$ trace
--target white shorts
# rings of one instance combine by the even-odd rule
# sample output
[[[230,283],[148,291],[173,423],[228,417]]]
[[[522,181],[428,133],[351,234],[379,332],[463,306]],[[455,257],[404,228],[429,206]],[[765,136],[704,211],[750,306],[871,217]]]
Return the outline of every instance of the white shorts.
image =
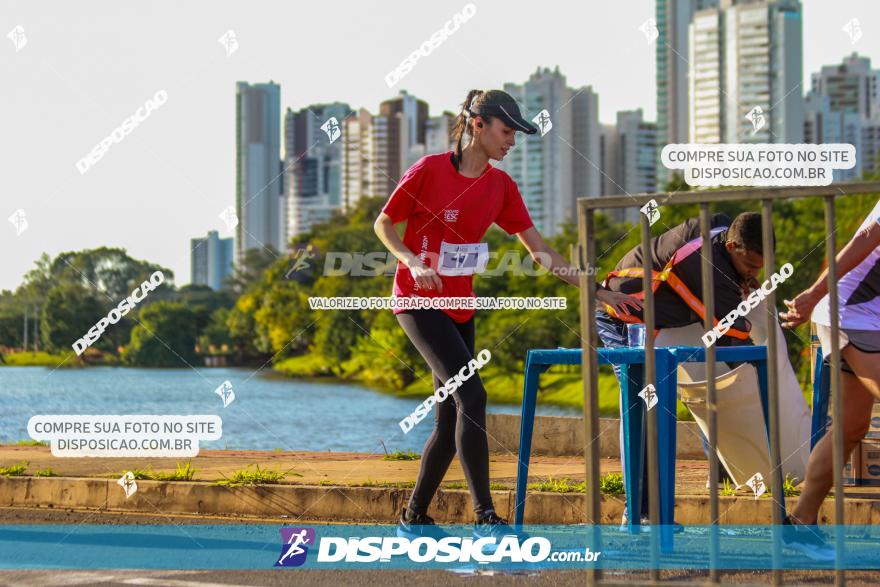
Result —
[[[838,345],[841,350],[850,343],[857,349],[862,352],[869,353],[880,353],[880,330],[859,330],[838,328]],[[823,359],[828,363],[831,350],[831,327],[816,323],[817,336],[822,348]],[[841,369],[852,373],[852,369],[847,365],[845,360],[841,356]]]

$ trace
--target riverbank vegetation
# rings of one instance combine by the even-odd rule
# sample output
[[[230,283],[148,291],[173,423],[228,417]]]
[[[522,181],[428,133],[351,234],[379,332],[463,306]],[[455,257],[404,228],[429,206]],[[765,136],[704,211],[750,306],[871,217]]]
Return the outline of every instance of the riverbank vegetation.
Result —
[[[4,365],[82,366],[94,363],[149,367],[201,367],[208,355],[223,355],[227,365],[270,365],[278,372],[293,377],[331,377],[360,383],[394,394],[423,398],[433,391],[431,374],[389,310],[312,311],[309,296],[390,296],[395,265],[379,275],[324,275],[325,262],[332,252],[364,253],[385,251],[371,227],[384,202],[381,198],[365,198],[346,216],[338,216],[291,240],[291,251],[284,255],[268,249],[251,251],[220,292],[203,286],[175,287],[173,272],[155,263],[130,257],[123,249],[105,248],[66,252],[52,258],[44,254],[15,291],[0,291],[0,354]],[[479,373],[492,402],[518,403],[521,399],[523,364],[527,348],[580,347],[578,289],[550,275],[533,275],[537,268],[517,239],[493,226],[484,239],[498,256],[489,267],[490,271],[512,251],[528,271],[474,277],[477,296],[521,296],[566,297],[566,310],[482,311],[477,314],[476,349],[490,349],[492,359]],[[790,261],[796,270],[777,290],[778,306],[812,282],[823,267],[824,233],[823,202],[798,200],[774,204],[777,267]],[[596,217],[597,278],[603,277],[640,238],[637,228],[599,213]],[[163,272],[166,281],[117,323],[110,326],[86,352],[78,356],[71,351],[73,344],[157,269]],[[582,408],[583,392],[579,366],[553,368],[541,377],[540,402]],[[876,200],[876,195],[841,197],[837,203],[837,249],[844,245]],[[805,390],[809,387],[809,326],[785,334],[790,356]],[[651,229],[656,235],[697,214],[698,207],[661,205],[661,218]],[[607,415],[617,415],[617,386],[609,367],[603,367],[600,377],[600,409]],[[567,224],[559,234],[546,240],[567,257],[577,238],[575,227]],[[757,202],[717,203],[712,210],[733,216],[743,211],[760,209]],[[25,313],[30,318],[28,352],[23,354]],[[669,189],[687,189],[679,183]]]

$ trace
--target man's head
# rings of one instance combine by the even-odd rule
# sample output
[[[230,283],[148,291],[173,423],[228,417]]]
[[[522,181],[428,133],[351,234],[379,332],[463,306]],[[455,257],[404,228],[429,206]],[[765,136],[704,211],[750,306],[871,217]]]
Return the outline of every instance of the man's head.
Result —
[[[747,282],[757,277],[763,266],[762,219],[759,213],[748,212],[737,215],[728,230],[725,246],[730,254],[733,265],[738,274]]]

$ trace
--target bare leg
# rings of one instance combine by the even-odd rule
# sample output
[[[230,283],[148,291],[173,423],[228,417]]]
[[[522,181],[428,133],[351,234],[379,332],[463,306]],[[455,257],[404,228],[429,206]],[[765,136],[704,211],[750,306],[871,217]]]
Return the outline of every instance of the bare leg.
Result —
[[[843,389],[843,417],[844,457],[847,458],[867,432],[870,424],[871,412],[875,398],[880,400],[880,362],[875,354],[860,352],[849,344],[840,352],[846,361],[857,375],[841,371],[841,382]],[[832,430],[830,427],[825,435],[816,445],[811,453],[807,468],[804,490],[792,512],[793,522],[812,525],[817,523],[819,508],[833,485],[833,442]]]

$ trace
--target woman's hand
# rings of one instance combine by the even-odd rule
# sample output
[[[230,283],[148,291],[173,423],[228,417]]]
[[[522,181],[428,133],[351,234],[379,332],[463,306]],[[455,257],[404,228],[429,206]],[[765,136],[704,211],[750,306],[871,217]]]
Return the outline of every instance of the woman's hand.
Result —
[[[597,298],[604,303],[610,306],[619,314],[625,314],[629,316],[630,312],[627,306],[631,306],[635,310],[642,310],[642,301],[631,295],[600,288],[597,292]]]
[[[810,290],[806,290],[799,294],[792,300],[784,300],[785,305],[789,308],[789,312],[780,313],[780,317],[786,321],[781,325],[786,328],[794,328],[809,320],[813,310],[816,305],[820,301],[822,296],[814,293]]]
[[[436,286],[438,292],[442,292],[442,280],[435,270],[426,266],[416,257],[409,266],[410,271],[413,278],[420,288],[431,290]]]

